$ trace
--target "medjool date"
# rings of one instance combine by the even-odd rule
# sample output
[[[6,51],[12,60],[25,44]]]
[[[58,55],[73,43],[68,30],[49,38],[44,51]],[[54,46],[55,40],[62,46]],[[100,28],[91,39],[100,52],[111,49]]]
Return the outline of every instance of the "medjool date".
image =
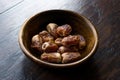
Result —
[[[60,46],[58,50],[58,52],[62,53],[61,54],[65,52],[77,52],[78,50],[77,46],[72,46],[68,47],[64,46]]]
[[[59,46],[63,45],[62,44],[62,38],[57,38],[55,41],[55,43]]]
[[[57,24],[53,23],[49,23],[47,26],[47,30],[50,34],[56,38],[57,38],[58,34],[57,36],[56,30],[58,26]]]
[[[54,37],[49,34],[46,30],[43,30],[43,31],[38,34],[42,37],[42,38],[44,42],[47,42],[55,40],[54,39]]]
[[[60,63],[61,61],[61,57],[60,53],[56,52],[51,52],[53,53],[43,53],[41,56],[41,60],[54,63]]]
[[[42,50],[46,52],[56,52],[58,48],[58,47],[55,43],[51,42],[46,42],[42,44]]]
[[[65,37],[63,36],[68,36],[72,30],[71,26],[67,24],[60,26],[57,28],[57,34],[60,36]]]
[[[66,37],[65,36],[62,40],[62,44],[65,46],[69,46],[76,45],[78,44],[80,40],[78,35],[70,35]]]
[[[43,44],[42,38],[38,35],[36,35],[32,37],[32,42],[31,47],[40,51],[41,53],[42,49],[42,42]]]
[[[66,52],[62,54],[62,63],[67,63],[75,61],[80,59],[81,56],[79,52]]]

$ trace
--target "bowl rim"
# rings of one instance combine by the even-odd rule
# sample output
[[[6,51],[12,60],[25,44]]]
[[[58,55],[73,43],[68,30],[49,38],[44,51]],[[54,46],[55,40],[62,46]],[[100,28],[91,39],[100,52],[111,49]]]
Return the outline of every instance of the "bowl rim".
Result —
[[[24,22],[21,28],[20,29],[18,37],[18,40],[20,47],[26,56],[30,58],[34,61],[38,63],[50,66],[57,67],[64,67],[71,66],[82,63],[92,56],[94,54],[98,44],[98,34],[95,27],[94,26],[90,21],[89,19],[88,19],[84,16],[74,11],[67,10],[63,10],[59,9],[60,10],[54,9],[56,10],[48,10],[41,12],[38,13],[32,16]],[[71,63],[63,64],[58,64],[46,62],[39,59],[33,55],[32,54],[32,53],[28,51],[25,47],[23,43],[23,39],[22,38],[24,29],[26,25],[29,21],[30,20],[38,15],[43,14],[41,13],[51,12],[52,11],[62,11],[72,13],[81,17],[87,22],[85,23],[89,23],[89,26],[93,32],[93,33],[95,37],[95,43],[92,49],[88,55],[81,59],[77,61]]]

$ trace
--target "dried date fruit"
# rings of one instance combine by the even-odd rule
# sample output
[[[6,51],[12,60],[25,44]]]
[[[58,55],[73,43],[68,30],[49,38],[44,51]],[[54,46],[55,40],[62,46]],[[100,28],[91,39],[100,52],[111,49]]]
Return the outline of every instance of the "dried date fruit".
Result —
[[[80,40],[78,35],[70,35],[66,37],[65,36],[62,40],[62,44],[65,46],[69,46],[76,45],[78,44]]]
[[[54,63],[60,63],[61,61],[61,57],[60,53],[56,52],[51,52],[53,53],[43,53],[41,56],[41,60]]]
[[[62,63],[68,63],[73,62],[80,59],[81,56],[79,52],[66,52],[62,54]]]
[[[54,37],[50,35],[47,31],[43,30],[43,31],[38,34],[42,37],[42,38],[44,42],[47,42],[55,40],[54,39]]]
[[[51,42],[45,42],[44,44],[43,42],[42,49],[43,51],[48,52],[57,52],[58,47],[55,43]]]
[[[41,53],[42,49],[42,42],[43,44],[42,38],[38,35],[36,35],[32,37],[32,42],[31,47],[36,49],[40,51]]]
[[[62,44],[62,38],[57,38],[55,41],[55,43],[59,46],[63,45]]]
[[[84,37],[81,35],[79,35],[80,40],[79,43],[79,49],[83,49],[86,45],[86,41]]]
[[[60,46],[58,50],[58,52],[62,53],[67,52],[77,52],[78,50],[77,46],[72,46],[68,47],[64,46]]]
[[[68,63],[76,61],[80,59],[81,58],[81,54],[78,51],[82,50],[86,45],[86,41],[84,37],[81,35],[70,35],[70,34],[72,30],[71,26],[67,24],[60,26],[56,25],[58,24],[53,23],[49,23],[46,28],[47,30],[48,31],[44,30],[39,33],[39,34],[32,37],[32,42],[31,47],[36,49],[40,51],[41,53],[42,51],[41,57],[40,55],[40,59],[47,62],[58,63]]]
[[[71,26],[67,24],[60,26],[57,28],[57,34],[60,36],[65,37],[63,36],[68,36],[72,30]]]
[[[58,50],[59,53],[62,53],[71,51],[68,47],[62,46],[60,46]]]
[[[58,34],[57,36],[56,30],[58,26],[58,25],[54,23],[50,23],[47,25],[47,29],[50,34],[56,38],[57,38]]]

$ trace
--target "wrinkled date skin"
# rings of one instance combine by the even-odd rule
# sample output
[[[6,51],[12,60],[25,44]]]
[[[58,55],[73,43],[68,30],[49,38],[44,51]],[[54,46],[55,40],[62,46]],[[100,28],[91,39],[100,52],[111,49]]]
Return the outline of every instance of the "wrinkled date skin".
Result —
[[[58,26],[57,24],[53,23],[49,23],[47,26],[47,30],[50,34],[56,38],[58,37],[56,30]]]
[[[50,35],[47,31],[43,30],[45,31],[43,31],[38,34],[42,37],[43,41],[43,42],[47,42],[55,40],[54,39],[54,37]]]
[[[77,52],[78,51],[77,46],[65,47],[67,46],[60,46],[58,50],[58,52],[62,54],[62,53],[67,52]]]
[[[42,42],[43,44],[42,38],[38,35],[36,35],[32,37],[32,42],[31,47],[40,51],[41,53],[42,51]]]
[[[41,56],[41,60],[54,63],[60,63],[61,61],[61,57],[60,53],[56,52],[51,52],[53,53],[43,53]]]
[[[65,52],[69,52],[71,50],[69,48],[64,46],[60,46],[58,50],[59,54],[60,52],[61,54]]]
[[[66,52],[62,54],[62,63],[69,63],[80,59],[81,56],[79,52]]]
[[[57,28],[57,34],[62,37],[67,36],[69,35],[72,30],[71,26],[67,24],[60,26]]]
[[[65,36],[62,40],[62,44],[65,46],[69,46],[76,45],[78,44],[80,40],[78,35],[70,35],[66,37]]]
[[[62,38],[57,38],[55,41],[55,43],[59,46],[63,45],[62,44]]]
[[[51,42],[46,42],[42,44],[42,50],[46,52],[57,52],[58,47],[55,43]]]

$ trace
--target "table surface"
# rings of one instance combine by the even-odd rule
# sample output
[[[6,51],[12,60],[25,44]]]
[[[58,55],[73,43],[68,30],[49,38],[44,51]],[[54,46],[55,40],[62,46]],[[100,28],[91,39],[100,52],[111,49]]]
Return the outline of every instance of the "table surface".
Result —
[[[120,80],[120,0],[22,0],[20,2],[16,3],[0,13],[0,80]],[[55,69],[46,69],[33,62],[26,57],[21,50],[18,43],[18,36],[19,30],[24,21],[31,16],[39,12],[41,12],[46,10],[50,10],[53,9],[62,9],[74,11],[87,17],[95,26],[98,32],[99,36],[99,43],[98,48],[95,54],[86,64],[82,65],[82,67],[78,67],[74,69],[61,70],[59,71]],[[4,5],[0,7],[1,8],[0,10],[6,6],[10,5],[11,2],[8,0],[2,0],[0,4]]]

